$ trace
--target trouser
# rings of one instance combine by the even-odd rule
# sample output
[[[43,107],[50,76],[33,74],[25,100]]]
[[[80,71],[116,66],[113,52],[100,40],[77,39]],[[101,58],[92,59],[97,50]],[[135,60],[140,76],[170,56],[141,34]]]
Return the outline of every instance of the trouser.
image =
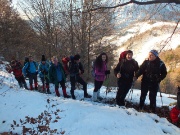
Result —
[[[94,85],[95,89],[94,87],[94,92],[96,92],[102,87],[103,81],[100,81],[94,80]]]
[[[15,77],[16,81],[17,80],[20,87],[23,87],[24,84],[24,87],[27,86],[25,80],[25,79],[23,75],[19,77]]]
[[[132,82],[118,82],[118,89],[116,97],[116,101],[118,105],[125,105],[125,102],[124,101],[126,96],[130,89],[132,85]]]
[[[150,83],[142,82],[141,85],[141,92],[140,101],[140,105],[139,103],[140,108],[143,108],[144,104],[148,91],[149,91],[150,108],[151,109],[155,110],[156,106],[156,99],[157,93],[159,89],[159,84],[155,82],[156,83]]]
[[[66,90],[65,81],[63,80],[59,82],[58,81],[58,86],[56,83],[55,87],[55,91],[57,96],[59,97],[60,95],[58,88],[59,88],[59,83],[61,85],[64,97],[68,97],[67,92],[66,94]]]
[[[38,86],[37,79],[37,74],[35,73],[29,73],[29,81],[31,91],[33,88],[32,83],[33,85],[33,80],[34,82],[35,89],[37,89],[37,84]]]
[[[83,84],[84,96],[88,95],[87,92],[87,83],[78,75],[74,75],[76,76],[70,76],[71,88],[71,95],[74,96],[74,90],[76,89],[75,86],[76,82],[80,83],[82,86]]]
[[[41,79],[43,86],[43,90],[45,90],[45,83],[46,85],[47,91],[49,88],[49,79],[46,77],[41,77]]]

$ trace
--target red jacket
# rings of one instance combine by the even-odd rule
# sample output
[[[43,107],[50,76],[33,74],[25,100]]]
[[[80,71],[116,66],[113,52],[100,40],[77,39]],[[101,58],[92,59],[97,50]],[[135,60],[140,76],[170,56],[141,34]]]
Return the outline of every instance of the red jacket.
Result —
[[[175,107],[174,106],[170,112],[170,116],[172,123],[177,123],[178,122],[178,118],[180,114],[180,110],[178,110],[176,106]]]
[[[14,76],[17,77],[21,77],[23,75],[22,72],[22,66],[20,62],[16,61],[16,65],[11,65],[11,70],[9,70],[9,73],[13,71]]]

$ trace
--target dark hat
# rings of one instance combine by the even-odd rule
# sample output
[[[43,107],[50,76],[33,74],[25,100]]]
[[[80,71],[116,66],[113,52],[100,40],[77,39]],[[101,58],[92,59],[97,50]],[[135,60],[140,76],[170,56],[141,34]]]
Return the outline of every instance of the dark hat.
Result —
[[[153,53],[157,58],[158,56],[158,51],[156,50],[152,50],[149,52]]]
[[[12,60],[11,63],[13,65],[17,62],[14,60]]]
[[[41,61],[46,61],[45,56],[46,55],[42,55],[42,57]]]
[[[79,60],[81,58],[79,54],[75,54],[77,55],[74,55],[74,60]]]
[[[129,53],[133,54],[133,51],[129,50],[127,50],[126,53],[126,55]]]

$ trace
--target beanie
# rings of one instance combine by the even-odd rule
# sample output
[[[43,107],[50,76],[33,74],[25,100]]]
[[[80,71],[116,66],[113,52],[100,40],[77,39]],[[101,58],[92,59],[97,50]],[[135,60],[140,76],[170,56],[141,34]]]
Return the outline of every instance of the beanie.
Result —
[[[152,50],[149,52],[153,53],[157,58],[158,56],[158,51],[156,50]]]
[[[80,59],[80,55],[79,54],[75,54],[77,55],[74,55],[74,60],[79,60]]]
[[[129,50],[127,50],[126,53],[126,55],[129,53],[133,54],[133,51]]]
[[[42,57],[41,61],[46,61],[45,56],[46,55],[42,55]]]

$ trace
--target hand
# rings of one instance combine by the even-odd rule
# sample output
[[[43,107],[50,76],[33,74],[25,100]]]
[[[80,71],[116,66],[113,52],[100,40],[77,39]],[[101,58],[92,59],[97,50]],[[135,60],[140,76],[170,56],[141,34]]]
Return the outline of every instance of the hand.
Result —
[[[133,77],[133,82],[137,81],[137,77]]]
[[[117,75],[117,78],[120,78],[121,76],[121,74],[119,72]]]
[[[105,72],[105,76],[106,75],[110,74],[110,70],[106,70]]]

